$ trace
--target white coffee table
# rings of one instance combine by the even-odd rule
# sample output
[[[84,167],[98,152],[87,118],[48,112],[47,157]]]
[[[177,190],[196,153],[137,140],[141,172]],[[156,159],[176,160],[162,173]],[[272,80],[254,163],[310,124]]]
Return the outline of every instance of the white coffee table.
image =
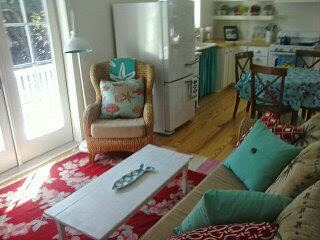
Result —
[[[179,173],[183,172],[182,190],[185,195],[187,191],[187,177],[188,163],[192,156],[180,153],[151,145],[147,145],[142,149],[132,155],[65,199],[45,211],[46,215],[53,218],[56,222],[61,240],[66,240],[65,226],[69,226],[94,239],[102,239],[106,238],[110,235],[138,210],[153,196],[167,184]],[[135,182],[121,190],[112,190],[112,186],[116,180],[133,170],[138,169],[141,163],[155,167],[155,172],[148,172],[144,174]]]

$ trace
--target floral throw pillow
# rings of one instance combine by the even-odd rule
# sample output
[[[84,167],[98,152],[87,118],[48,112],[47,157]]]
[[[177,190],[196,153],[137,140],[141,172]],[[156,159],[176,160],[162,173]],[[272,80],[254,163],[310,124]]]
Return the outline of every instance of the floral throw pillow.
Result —
[[[262,240],[260,239],[268,240],[273,238],[277,230],[277,225],[270,223],[265,222],[261,223],[251,223],[235,224],[223,225],[211,226],[191,231],[178,236],[171,237],[169,240],[207,240],[211,239],[218,240],[249,240],[247,239],[254,240]]]
[[[120,82],[104,81],[105,80],[100,81],[100,89],[102,98],[101,117],[105,119],[124,118],[138,118],[142,116],[144,104],[144,84],[142,80],[129,79]]]
[[[280,138],[285,141],[292,144],[293,143],[302,135],[302,131],[300,130],[296,127],[292,126],[288,126],[285,124],[280,122],[280,120],[274,113],[270,112],[267,112],[262,115],[261,120],[264,125],[271,131]],[[252,129],[252,126],[246,133],[241,136],[240,137],[235,146],[237,148],[242,142]]]

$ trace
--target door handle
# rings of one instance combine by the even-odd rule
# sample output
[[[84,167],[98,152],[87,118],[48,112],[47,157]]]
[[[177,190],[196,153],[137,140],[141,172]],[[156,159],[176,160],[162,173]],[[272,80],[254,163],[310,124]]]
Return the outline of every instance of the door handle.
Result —
[[[191,98],[192,98],[192,85],[193,81],[191,80],[187,80],[186,79],[185,84],[187,84],[188,92],[188,97]]]
[[[199,59],[194,60],[193,62],[187,63],[185,65],[186,67],[191,66],[199,62]]]

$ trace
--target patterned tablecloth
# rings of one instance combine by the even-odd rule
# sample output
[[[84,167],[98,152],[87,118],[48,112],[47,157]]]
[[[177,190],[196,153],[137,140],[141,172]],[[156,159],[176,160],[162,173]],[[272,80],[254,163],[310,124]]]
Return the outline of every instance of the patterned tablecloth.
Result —
[[[298,111],[301,107],[312,108],[320,108],[320,71],[313,70],[309,69],[295,68],[289,68],[287,74],[285,85],[284,95],[283,100],[283,104],[287,106],[291,106],[292,109]],[[240,93],[240,98],[248,100],[251,98],[251,75],[252,74],[248,73],[243,75],[243,76],[235,86],[236,91]],[[272,81],[275,76],[263,74],[259,74],[260,77],[265,84],[268,81]],[[277,83],[273,84],[271,90],[275,88],[280,90],[280,85],[281,81],[277,81]],[[260,89],[262,84],[256,84],[256,89]]]

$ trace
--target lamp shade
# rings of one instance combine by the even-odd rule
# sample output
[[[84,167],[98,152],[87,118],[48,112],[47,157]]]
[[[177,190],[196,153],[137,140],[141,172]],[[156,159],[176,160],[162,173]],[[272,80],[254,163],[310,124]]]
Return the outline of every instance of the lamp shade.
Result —
[[[79,33],[80,32],[72,30],[74,31],[71,31],[71,37],[70,39],[64,48],[64,53],[89,53],[93,51],[89,43],[84,39],[79,36]]]

